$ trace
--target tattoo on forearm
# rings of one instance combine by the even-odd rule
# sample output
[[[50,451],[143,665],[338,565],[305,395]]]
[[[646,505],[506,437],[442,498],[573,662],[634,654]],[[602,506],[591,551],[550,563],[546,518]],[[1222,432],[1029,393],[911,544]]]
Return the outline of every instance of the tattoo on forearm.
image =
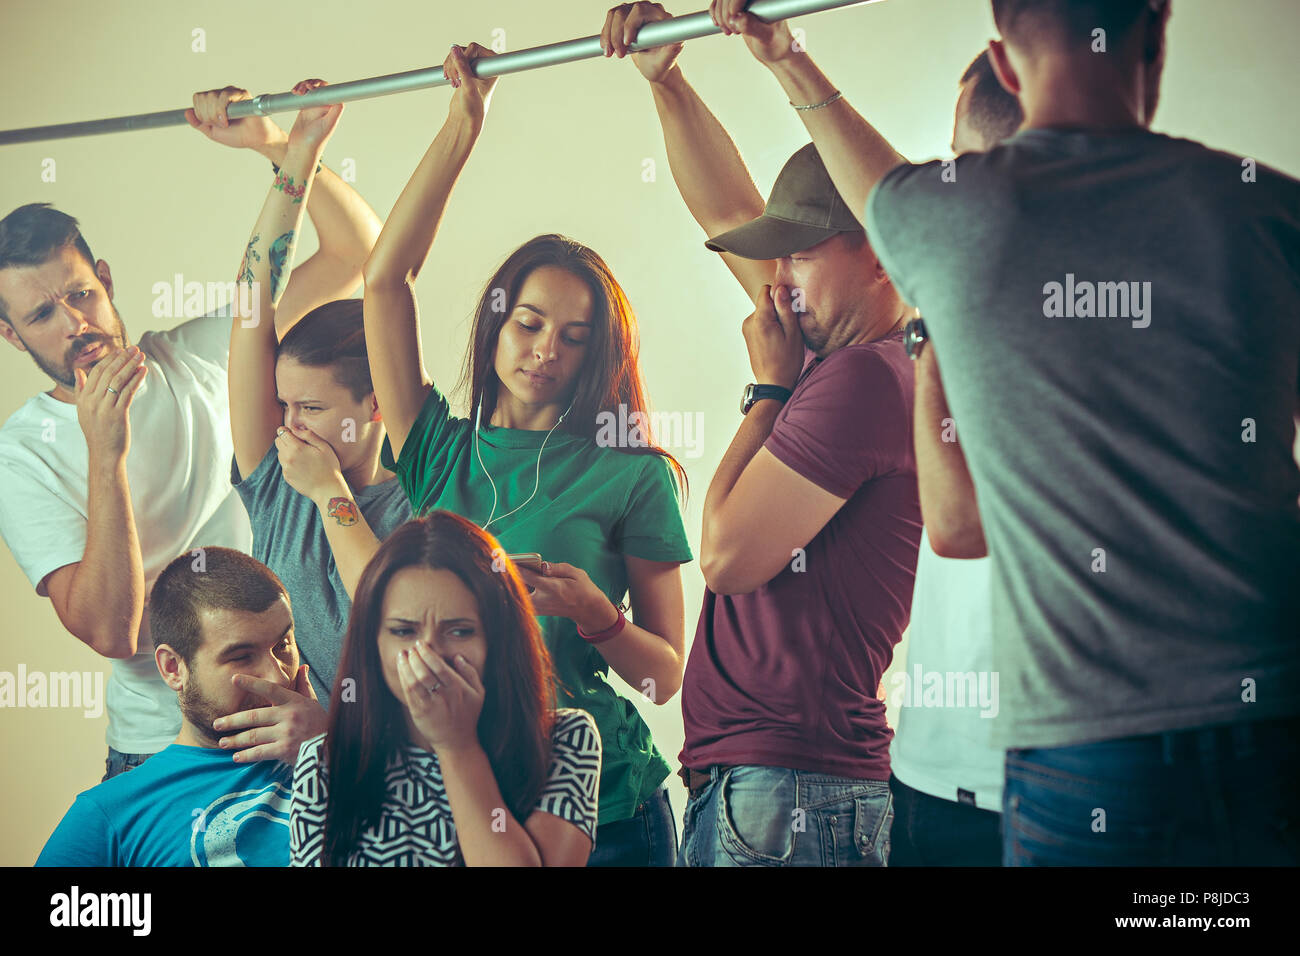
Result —
[[[250,288],[255,280],[250,263],[261,261],[261,255],[256,251],[255,247],[260,238],[260,234],[255,234],[249,242],[240,266],[237,283],[246,283]]]
[[[270,280],[272,302],[277,301],[288,266],[295,237],[294,231],[290,231],[283,234],[273,242],[268,253],[271,272]]]
[[[329,499],[327,515],[335,519],[340,526],[351,526],[357,524],[358,518],[355,502],[346,497],[338,496]]]
[[[274,187],[280,190],[292,198],[294,203],[301,203],[305,194],[305,183],[295,186],[293,177],[282,172],[277,172]]]

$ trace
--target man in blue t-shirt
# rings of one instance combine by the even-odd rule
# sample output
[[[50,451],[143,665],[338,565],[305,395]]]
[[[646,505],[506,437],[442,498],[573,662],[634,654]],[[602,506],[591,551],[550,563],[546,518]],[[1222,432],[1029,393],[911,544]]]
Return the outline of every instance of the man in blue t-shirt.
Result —
[[[174,559],[156,580],[150,599],[157,666],[164,681],[177,693],[183,728],[174,742],[146,762],[79,795],[39,855],[36,866],[287,866],[289,861],[289,807],[292,789],[292,765],[302,741],[325,731],[325,716],[299,660],[287,591],[272,572],[253,557],[232,549],[210,546]]]

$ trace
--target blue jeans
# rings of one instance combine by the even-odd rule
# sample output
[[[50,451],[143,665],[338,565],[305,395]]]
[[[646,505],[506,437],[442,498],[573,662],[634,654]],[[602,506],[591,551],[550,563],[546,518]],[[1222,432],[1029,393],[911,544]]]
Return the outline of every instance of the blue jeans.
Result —
[[[107,758],[105,762],[106,772],[100,782],[106,781],[112,777],[137,767],[153,754],[133,754],[120,752],[109,746]]]
[[[662,786],[655,793],[639,806],[631,818],[604,824],[597,828],[595,846],[587,862],[587,867],[673,867],[677,846],[677,831],[669,800],[666,786]]]
[[[883,866],[888,862],[893,805],[888,781],[836,777],[814,772],[763,766],[720,767],[709,768],[710,780],[690,796],[685,813],[679,866]]]
[[[1300,858],[1300,717],[1278,720],[1237,723],[1056,748],[1007,751],[1004,799],[1003,865],[1148,866],[1267,865],[1296,866]]]

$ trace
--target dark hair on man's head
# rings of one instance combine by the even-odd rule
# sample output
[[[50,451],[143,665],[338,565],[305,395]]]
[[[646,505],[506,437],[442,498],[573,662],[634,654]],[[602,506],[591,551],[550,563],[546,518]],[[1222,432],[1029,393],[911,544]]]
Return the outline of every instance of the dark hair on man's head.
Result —
[[[983,141],[986,149],[990,149],[1016,132],[1023,122],[1023,111],[1017,98],[1006,90],[996,77],[987,48],[971,63],[961,78],[962,85],[974,80],[967,103],[967,121]]]
[[[994,20],[1003,37],[1018,45],[1033,48],[1041,45],[1068,48],[1092,43],[1092,32],[1098,28],[1105,29],[1109,45],[1113,46],[1137,24],[1142,15],[1149,7],[1149,0],[992,0]]]
[[[96,262],[78,227],[78,220],[53,208],[50,203],[32,203],[17,208],[0,220],[0,269],[16,266],[36,266],[42,264],[59,248],[71,244],[80,252],[93,270]],[[1,302],[0,319],[12,324]]]
[[[169,563],[156,580],[150,593],[149,606],[151,636],[155,645],[168,644],[189,666],[203,642],[201,615],[204,610],[229,610],[261,613],[282,597],[287,598],[287,591],[279,579],[266,565],[242,551],[218,546],[206,546],[180,556]]]
[[[354,401],[359,401],[373,390],[365,340],[363,316],[363,299],[343,299],[325,303],[308,313],[291,327],[277,346],[277,358],[289,358],[306,367],[331,369],[336,382],[349,390]]]

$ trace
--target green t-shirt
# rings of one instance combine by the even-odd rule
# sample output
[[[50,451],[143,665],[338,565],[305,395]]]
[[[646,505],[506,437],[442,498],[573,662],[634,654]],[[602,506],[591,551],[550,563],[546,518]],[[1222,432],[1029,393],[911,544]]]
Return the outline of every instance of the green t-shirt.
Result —
[[[498,488],[497,518],[528,500],[536,482],[539,452],[545,439],[536,494],[526,505],[489,529],[508,553],[540,553],[546,561],[567,563],[583,569],[615,605],[624,599],[628,586],[624,554],[652,561],[681,562],[693,560],[667,462],[656,454],[634,454],[598,446],[594,440],[563,433],[481,426],[477,452]],[[620,696],[607,680],[609,667],[597,649],[578,636],[575,622],[565,617],[538,616],[559,684],[557,706],[583,708],[595,718],[603,744],[598,825],[628,819],[671,772],[632,702]],[[442,508],[483,525],[492,509],[494,492],[475,454],[473,422],[450,416],[447,400],[436,387],[431,390],[395,463],[387,437],[381,449],[381,463],[396,474],[417,516]]]

